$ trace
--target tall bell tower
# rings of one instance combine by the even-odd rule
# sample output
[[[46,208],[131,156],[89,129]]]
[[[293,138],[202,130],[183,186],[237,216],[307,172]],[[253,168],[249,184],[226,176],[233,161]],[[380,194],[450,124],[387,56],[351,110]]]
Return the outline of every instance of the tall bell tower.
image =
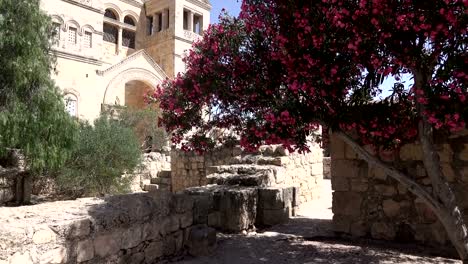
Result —
[[[147,0],[141,12],[139,24],[140,29],[137,33],[136,49],[144,49],[165,72],[170,77],[175,77],[177,73],[185,71],[185,65],[182,60],[186,53],[191,47],[193,42],[201,38],[204,32],[208,27],[210,19],[210,12],[212,7],[209,0]]]

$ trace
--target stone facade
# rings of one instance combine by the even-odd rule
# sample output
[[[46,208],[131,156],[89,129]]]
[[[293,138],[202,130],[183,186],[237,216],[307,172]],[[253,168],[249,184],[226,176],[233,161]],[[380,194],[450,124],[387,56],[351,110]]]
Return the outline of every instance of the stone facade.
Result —
[[[299,187],[300,193],[300,202],[303,203],[319,198],[321,185],[323,178],[323,172],[322,151],[318,145],[311,146],[311,152],[305,154],[289,153],[281,146],[262,146],[257,154],[243,153],[241,149],[237,147],[219,149],[200,156],[193,153],[186,153],[179,151],[173,151],[171,158],[172,180],[172,190],[176,192],[189,187],[201,186],[211,183],[216,183],[209,179],[215,174],[221,174],[226,171],[235,170],[244,165],[251,166],[247,171],[266,173],[267,178],[269,173],[273,175],[268,181],[263,183],[262,187],[273,187],[277,186],[288,187],[295,186]]]
[[[57,59],[56,70],[52,76],[65,95],[67,112],[82,119],[92,120],[99,116],[101,110],[117,105],[139,108],[144,107],[144,94],[168,77],[173,78],[180,72],[185,72],[185,65],[182,60],[193,41],[199,39],[209,24],[211,7],[210,2],[203,0],[41,0],[41,8],[50,15],[54,23],[55,35],[53,49]]]
[[[410,242],[417,242],[451,251],[452,248],[443,227],[433,212],[403,186],[378,169],[369,167],[365,161],[359,159],[349,147],[336,137],[332,137],[331,145],[333,202],[334,224],[334,230],[337,232],[360,237],[368,236],[377,239],[392,240]],[[438,139],[437,149],[439,154],[444,175],[453,187],[463,209],[468,211],[468,172],[468,136],[462,134],[445,140]],[[402,171],[411,175],[420,183],[430,189],[430,180],[427,176],[422,160],[423,155],[420,144],[407,144],[397,151],[380,153],[381,159],[393,164]]]
[[[65,263],[155,263],[159,260],[188,252],[194,255],[207,254],[213,251],[216,245],[216,235],[214,230],[203,226],[194,226],[193,221],[194,202],[190,196],[181,194],[175,195],[168,192],[158,192],[147,194],[136,194],[110,197],[102,199],[94,198],[81,199],[74,201],[64,201],[17,208],[6,207],[0,208],[0,263],[18,264]]]

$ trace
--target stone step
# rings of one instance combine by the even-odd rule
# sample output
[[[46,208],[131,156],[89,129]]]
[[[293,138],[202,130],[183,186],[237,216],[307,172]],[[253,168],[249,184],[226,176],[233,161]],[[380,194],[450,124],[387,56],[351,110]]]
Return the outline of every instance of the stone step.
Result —
[[[149,192],[156,191],[160,189],[160,186],[156,184],[145,184],[143,188],[143,190]]]
[[[170,178],[163,178],[157,177],[159,178],[151,178],[151,184],[167,185],[171,185],[172,179]]]
[[[171,170],[163,170],[159,172],[158,175],[159,178],[169,178],[173,177],[171,175]]]

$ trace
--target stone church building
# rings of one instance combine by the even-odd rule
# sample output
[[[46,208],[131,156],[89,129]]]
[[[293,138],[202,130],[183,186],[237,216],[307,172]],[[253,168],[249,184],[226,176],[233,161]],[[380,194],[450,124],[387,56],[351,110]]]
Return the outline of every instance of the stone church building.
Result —
[[[144,106],[143,97],[148,90],[167,78],[173,78],[177,73],[186,71],[182,59],[195,40],[199,39],[209,25],[211,5],[208,0],[41,0],[41,6],[52,18],[55,31],[54,51],[57,58],[56,71],[53,76],[57,85],[64,91],[67,111],[72,115],[84,119],[92,120],[99,116],[101,110],[114,105],[126,106],[140,108]]]

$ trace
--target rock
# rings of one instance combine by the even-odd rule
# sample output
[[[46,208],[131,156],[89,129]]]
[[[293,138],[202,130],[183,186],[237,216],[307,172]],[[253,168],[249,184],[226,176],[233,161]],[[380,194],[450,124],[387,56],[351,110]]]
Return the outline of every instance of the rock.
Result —
[[[23,254],[19,252],[17,252],[10,258],[9,263],[10,264],[33,264],[32,259],[31,261],[31,257],[29,253],[30,252],[27,252]]]
[[[118,252],[120,249],[120,245],[121,239],[118,232],[116,232],[112,234],[102,235],[97,237],[94,241],[94,250],[96,254],[97,255],[101,257],[105,257],[114,253]]]
[[[372,237],[376,239],[391,240],[395,239],[396,233],[395,228],[391,225],[387,223],[381,222],[377,222],[372,225],[371,232]]]
[[[212,228],[204,226],[195,226],[190,229],[188,240],[189,254],[196,257],[201,256],[208,256],[213,254],[216,249],[217,244],[216,243],[216,230]]]
[[[49,228],[48,227],[46,228],[42,229],[35,232],[32,239],[35,244],[43,244],[52,242],[56,240],[56,233]]]
[[[76,250],[77,260],[79,262],[84,262],[90,260],[94,257],[94,247],[92,242],[90,239],[86,239],[88,240],[85,240],[78,242]]]
[[[156,260],[161,257],[163,256],[163,242],[161,241],[154,241],[156,242],[151,242],[144,251],[146,261],[149,262]]]
[[[58,264],[67,263],[68,259],[67,249],[65,247],[61,246],[59,247],[54,249],[47,252],[40,257],[40,264]]]
[[[126,228],[122,233],[122,243],[121,247],[124,249],[127,249],[135,247],[142,241],[142,228],[139,224],[135,226],[128,228]]]
[[[354,217],[359,217],[361,214],[361,210],[362,196],[355,192],[336,192],[336,190],[333,194],[333,201],[332,208],[334,213],[340,213],[338,214]]]
[[[389,199],[383,201],[383,208],[385,215],[387,215],[389,217],[397,217],[400,212],[400,204],[397,202],[391,199]]]

